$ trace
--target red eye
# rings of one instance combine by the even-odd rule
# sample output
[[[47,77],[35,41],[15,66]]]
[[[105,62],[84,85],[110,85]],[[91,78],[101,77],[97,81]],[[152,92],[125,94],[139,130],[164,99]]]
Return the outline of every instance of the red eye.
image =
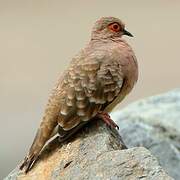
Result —
[[[108,27],[111,31],[118,32],[122,29],[121,28],[119,24],[117,23],[113,23],[108,26]]]

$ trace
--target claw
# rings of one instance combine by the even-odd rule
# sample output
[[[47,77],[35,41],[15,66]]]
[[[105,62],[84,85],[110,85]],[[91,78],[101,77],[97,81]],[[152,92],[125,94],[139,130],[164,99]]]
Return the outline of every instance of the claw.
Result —
[[[101,118],[110,128],[117,128],[119,131],[119,126],[111,119],[109,114],[105,112],[100,111],[99,113],[98,111],[97,117]]]

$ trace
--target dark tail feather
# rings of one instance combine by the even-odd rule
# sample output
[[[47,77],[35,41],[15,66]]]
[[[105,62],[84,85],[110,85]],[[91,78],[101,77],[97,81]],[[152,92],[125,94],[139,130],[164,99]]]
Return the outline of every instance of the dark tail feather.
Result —
[[[57,124],[58,123],[53,122],[51,123],[46,121],[42,121],[36,135],[32,145],[27,156],[25,158],[23,162],[20,166],[21,171],[23,168],[26,174],[29,170],[30,170],[34,163],[37,159],[40,152],[43,148],[46,142],[52,137],[51,135],[53,131]]]

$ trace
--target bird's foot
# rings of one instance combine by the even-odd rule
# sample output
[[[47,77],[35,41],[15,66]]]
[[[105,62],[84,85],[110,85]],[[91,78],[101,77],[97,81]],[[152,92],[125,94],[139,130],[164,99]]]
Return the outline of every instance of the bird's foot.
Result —
[[[99,113],[95,116],[101,119],[111,128],[115,128],[119,129],[119,126],[113,121],[108,113],[101,111],[99,112],[97,112]]]

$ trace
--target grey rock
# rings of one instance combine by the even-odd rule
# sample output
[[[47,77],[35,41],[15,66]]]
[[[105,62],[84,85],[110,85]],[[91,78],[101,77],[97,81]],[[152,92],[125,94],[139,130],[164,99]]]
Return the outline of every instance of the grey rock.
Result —
[[[131,104],[122,110],[120,111],[116,111],[116,112],[112,114],[113,118],[114,118],[120,121],[123,119],[126,120],[133,120],[137,121],[137,120],[152,124],[158,125],[159,124],[163,124],[164,127],[168,128],[170,127],[174,129],[180,133],[180,89],[176,89],[167,93],[150,97]]]
[[[167,171],[169,175],[178,180],[180,179],[180,130],[180,89],[168,92],[168,93],[148,98],[134,103],[128,106],[123,110],[112,113],[112,117],[117,123],[120,127],[120,132],[125,143],[129,147],[137,147],[141,146],[145,147],[151,151],[153,155],[157,158],[163,168]]]
[[[56,176],[51,179],[56,179],[61,180],[59,179],[70,180],[82,180],[86,179],[91,180],[102,180],[106,179],[119,180],[129,180],[142,179],[151,180],[149,179],[155,180],[153,179],[162,180],[168,180],[173,179],[169,177],[159,165],[156,159],[150,153],[147,149],[140,147],[142,148],[133,148],[126,150],[121,150],[111,151],[103,153],[98,156],[96,156],[96,159],[90,163],[86,164],[86,162],[82,161],[76,162],[76,165],[69,167],[65,172],[61,173],[62,171],[60,169],[56,170],[56,174],[60,175],[61,176]],[[62,173],[63,175],[63,179],[61,175]]]
[[[4,179],[8,180],[23,179],[27,180],[36,179],[46,180],[44,179],[59,180],[102,180],[106,179],[115,180],[129,180],[144,179],[155,180],[153,179],[162,180],[171,180],[172,178],[166,174],[166,172],[161,168],[156,159],[151,154],[147,149],[139,147],[137,148],[126,149],[126,148],[120,136],[116,130],[112,130],[108,127],[101,121],[91,122],[91,123],[77,134],[74,138],[69,141],[62,144],[58,144],[58,138],[55,138],[45,149],[42,153],[37,162],[28,174],[26,175],[17,168]]]

